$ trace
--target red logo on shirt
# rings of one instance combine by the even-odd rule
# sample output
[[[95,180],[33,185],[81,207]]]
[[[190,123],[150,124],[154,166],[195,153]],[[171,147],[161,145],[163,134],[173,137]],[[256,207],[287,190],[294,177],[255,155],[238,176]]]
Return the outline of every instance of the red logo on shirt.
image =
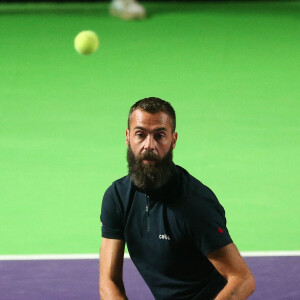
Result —
[[[221,234],[223,233],[223,229],[219,227],[217,231]]]

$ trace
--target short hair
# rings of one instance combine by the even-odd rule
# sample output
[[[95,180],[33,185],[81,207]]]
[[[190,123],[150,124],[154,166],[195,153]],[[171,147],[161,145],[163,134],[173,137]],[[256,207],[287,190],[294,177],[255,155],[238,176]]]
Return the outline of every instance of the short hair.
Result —
[[[135,104],[131,106],[129,113],[128,120],[128,130],[130,127],[130,122],[132,115],[132,114],[135,110],[140,109],[147,112],[152,114],[162,112],[166,113],[170,118],[171,124],[172,132],[175,132],[176,126],[176,117],[175,112],[171,104],[168,102],[159,98],[155,97],[150,97],[139,100]]]

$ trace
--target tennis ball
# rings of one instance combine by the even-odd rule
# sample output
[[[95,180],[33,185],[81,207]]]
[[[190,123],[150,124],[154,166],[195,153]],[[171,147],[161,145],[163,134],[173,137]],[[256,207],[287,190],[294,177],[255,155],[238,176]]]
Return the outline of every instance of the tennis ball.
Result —
[[[79,54],[86,55],[92,54],[93,53],[98,49],[99,45],[99,40],[97,35],[95,32],[88,30],[90,31],[82,31],[76,35],[74,42],[74,46],[76,50]]]

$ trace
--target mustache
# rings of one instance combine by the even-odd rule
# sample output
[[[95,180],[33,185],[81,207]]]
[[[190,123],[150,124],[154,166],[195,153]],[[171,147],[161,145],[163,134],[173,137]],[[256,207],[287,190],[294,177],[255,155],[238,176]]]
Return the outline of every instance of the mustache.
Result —
[[[138,159],[141,161],[142,160],[149,160],[157,162],[161,160],[160,157],[151,150],[150,150],[148,151],[147,151],[139,155]]]

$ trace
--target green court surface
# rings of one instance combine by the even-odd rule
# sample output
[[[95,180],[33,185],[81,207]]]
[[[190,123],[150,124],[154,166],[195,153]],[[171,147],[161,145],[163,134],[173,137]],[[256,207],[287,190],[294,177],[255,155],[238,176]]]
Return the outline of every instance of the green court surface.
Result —
[[[240,251],[299,250],[299,183],[300,43],[300,3],[296,1],[258,2],[145,3],[150,18],[137,22],[126,22],[110,17],[107,12],[108,3],[90,4],[0,5],[0,237],[0,254],[98,253],[101,236],[99,217],[103,193],[111,182],[127,174],[125,132],[129,108],[136,101],[147,96],[156,96],[172,102],[177,114],[178,143],[174,153],[174,162],[186,169],[214,191],[225,208],[229,230]],[[88,29],[96,31],[99,35],[101,46],[96,54],[86,57],[78,55],[73,48],[73,40],[77,32]]]

